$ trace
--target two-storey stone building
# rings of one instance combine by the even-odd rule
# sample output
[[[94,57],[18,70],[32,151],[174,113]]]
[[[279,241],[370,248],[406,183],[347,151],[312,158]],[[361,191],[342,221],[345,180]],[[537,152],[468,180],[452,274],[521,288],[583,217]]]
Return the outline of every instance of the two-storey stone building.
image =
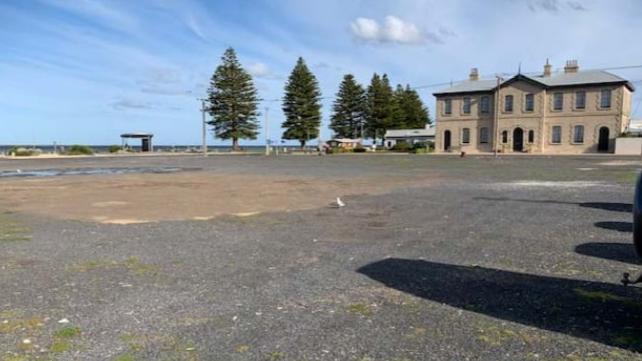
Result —
[[[631,98],[634,87],[630,82],[606,71],[596,70],[580,71],[576,61],[568,61],[563,72],[553,73],[548,61],[541,75],[534,76],[519,74],[509,79],[480,80],[477,69],[472,69],[468,80],[433,94],[437,97],[436,148],[437,152],[462,151],[469,153],[494,152],[572,153],[612,152],[614,148],[614,139],[628,128],[631,112]]]

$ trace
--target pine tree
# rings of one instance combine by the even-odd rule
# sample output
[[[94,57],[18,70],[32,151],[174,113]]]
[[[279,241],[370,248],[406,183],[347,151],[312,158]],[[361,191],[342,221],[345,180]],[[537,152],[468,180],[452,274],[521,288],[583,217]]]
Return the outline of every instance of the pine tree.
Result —
[[[375,73],[367,90],[367,112],[366,123],[368,135],[375,140],[379,137],[383,138],[386,130],[391,128],[395,115],[395,102],[393,96],[393,92],[386,74],[381,77]]]
[[[362,132],[364,125],[367,105],[365,92],[362,86],[356,82],[353,74],[346,74],[342,81],[333,106],[333,113],[330,126],[336,137],[345,138],[358,138],[363,136]]]
[[[286,118],[282,125],[285,130],[282,137],[284,139],[297,140],[301,143],[301,148],[305,147],[308,140],[316,138],[319,133],[319,128],[321,121],[321,108],[320,99],[321,95],[317,80],[308,68],[303,59],[300,56],[291,73],[285,86],[285,95],[283,101],[282,108]]]
[[[238,140],[243,138],[256,139],[258,126],[257,118],[259,114],[257,110],[258,94],[251,77],[242,67],[233,48],[228,48],[221,59],[222,63],[216,69],[211,79],[209,91],[209,112],[213,120],[207,123],[213,127],[216,137],[226,140],[232,139],[234,151],[239,149]]]
[[[416,91],[412,89],[407,84],[405,88],[398,84],[394,94],[396,106],[398,110],[398,114],[395,115],[393,123],[395,128],[404,129],[413,129],[424,128],[426,125],[431,123],[428,110],[424,105]]]

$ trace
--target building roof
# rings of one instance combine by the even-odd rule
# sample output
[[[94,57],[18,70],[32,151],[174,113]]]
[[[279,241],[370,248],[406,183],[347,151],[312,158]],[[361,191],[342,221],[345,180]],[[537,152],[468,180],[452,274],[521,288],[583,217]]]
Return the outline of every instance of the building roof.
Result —
[[[153,137],[153,134],[151,133],[138,132],[134,132],[132,133],[127,133],[121,134],[121,138],[149,138]]]
[[[362,139],[341,138],[335,138],[330,140],[331,141],[342,143],[361,143]]]
[[[494,90],[497,84],[497,80],[479,80],[473,81],[467,80],[469,81],[464,81],[454,84],[448,88],[441,90],[433,94],[435,95],[457,93],[487,92],[490,92]]]
[[[435,128],[433,125],[428,128],[416,129],[397,129],[387,130],[384,137],[387,138],[401,138],[424,137],[435,137]]]
[[[623,84],[633,91],[635,90],[632,84],[625,79],[603,70],[587,70],[574,73],[557,72],[545,78],[543,75],[530,75],[518,74],[507,80],[502,81],[501,85],[514,80],[523,79],[533,81],[540,84],[545,88],[597,84]],[[435,96],[441,95],[466,93],[489,92],[495,91],[497,84],[497,80],[492,79],[490,80],[481,80],[473,81],[469,80],[460,82],[450,87],[434,93]]]

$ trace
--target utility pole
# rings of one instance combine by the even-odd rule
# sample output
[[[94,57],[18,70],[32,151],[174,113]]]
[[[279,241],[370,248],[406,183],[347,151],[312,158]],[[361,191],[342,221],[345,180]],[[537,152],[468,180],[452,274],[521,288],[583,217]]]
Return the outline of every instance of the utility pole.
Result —
[[[495,94],[494,115],[494,128],[493,145],[494,143],[493,152],[497,155],[499,144],[499,132],[498,125],[499,127],[500,102],[500,90],[501,82],[502,78],[500,76],[496,76],[497,80],[497,85]]]
[[[202,117],[202,148],[203,156],[207,156],[208,151],[207,144],[207,140],[206,135],[207,137],[206,122],[206,112],[205,99],[198,99],[202,101],[201,102],[202,108],[201,107]]]
[[[265,110],[265,155],[268,156],[270,155],[270,143],[269,136],[268,117],[269,107],[266,107]]]

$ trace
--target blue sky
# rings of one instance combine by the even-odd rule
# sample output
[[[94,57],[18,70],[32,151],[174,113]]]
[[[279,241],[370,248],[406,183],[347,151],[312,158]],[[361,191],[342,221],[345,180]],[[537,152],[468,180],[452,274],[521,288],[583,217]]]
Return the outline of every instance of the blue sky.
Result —
[[[322,1],[260,0],[4,0],[0,2],[0,121],[0,144],[71,144],[118,144],[120,132],[145,131],[154,133],[156,144],[198,144],[200,140],[200,117],[198,97],[204,96],[210,78],[226,46],[234,46],[244,66],[253,74],[262,99],[281,99],[284,82],[299,55],[303,57],[318,78],[324,96],[333,97],[344,73],[352,73],[366,85],[373,72],[388,73],[392,82],[420,86],[465,79],[471,67],[478,67],[483,78],[516,71],[520,63],[523,72],[540,72],[547,57],[557,70],[569,59],[578,59],[582,68],[605,68],[642,64],[642,48],[638,46],[642,31],[642,2],[634,0],[609,1],[523,0],[456,1],[402,0],[326,0]],[[269,107],[271,138],[276,140],[281,132],[275,128],[284,120],[279,101],[263,101],[261,108]],[[616,70],[612,71],[642,86],[642,68]],[[332,98],[324,101],[322,137],[327,140]],[[440,87],[420,88],[421,95],[432,112],[435,100],[430,94]],[[642,118],[642,90],[634,96],[634,118]],[[264,138],[262,134],[257,141],[242,144],[261,144]],[[210,137],[210,144],[226,144]]]

